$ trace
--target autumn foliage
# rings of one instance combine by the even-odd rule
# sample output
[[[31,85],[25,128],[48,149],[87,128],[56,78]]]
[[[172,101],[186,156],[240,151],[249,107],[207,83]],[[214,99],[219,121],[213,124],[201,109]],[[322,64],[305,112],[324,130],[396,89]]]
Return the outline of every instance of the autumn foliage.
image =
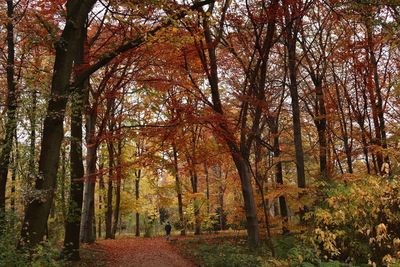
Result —
[[[267,253],[248,258],[257,265],[270,258],[284,264],[321,263],[331,260],[343,263],[382,265],[399,263],[400,254],[399,203],[399,115],[400,111],[399,68],[399,49],[400,5],[399,1],[217,0],[185,1],[166,0],[120,1],[72,0],[64,1],[26,0],[16,1],[8,0],[0,3],[0,183],[0,265],[18,265],[10,255],[20,252],[22,262],[57,264],[51,244],[64,240],[60,257],[66,260],[80,260],[80,243],[92,244],[98,239],[115,239],[117,235],[130,234],[149,237],[162,234],[164,224],[169,220],[177,234],[246,233],[248,249],[244,255],[240,248],[227,249],[239,262],[265,244]],[[289,237],[291,250],[282,257],[282,241]],[[204,262],[221,263],[211,255]]]

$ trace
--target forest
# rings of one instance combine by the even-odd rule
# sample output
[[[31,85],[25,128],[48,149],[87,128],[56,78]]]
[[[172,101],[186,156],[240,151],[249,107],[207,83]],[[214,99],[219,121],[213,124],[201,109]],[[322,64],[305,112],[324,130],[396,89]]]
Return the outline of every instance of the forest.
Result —
[[[400,0],[51,0],[5,0],[0,6],[0,266],[400,266]],[[172,225],[172,235],[165,240],[164,226]]]

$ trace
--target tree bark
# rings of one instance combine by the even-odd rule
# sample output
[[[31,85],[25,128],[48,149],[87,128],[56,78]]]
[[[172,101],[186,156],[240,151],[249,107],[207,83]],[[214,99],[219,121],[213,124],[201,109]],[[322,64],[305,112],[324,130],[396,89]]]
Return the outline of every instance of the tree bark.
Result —
[[[36,119],[37,99],[37,93],[35,89],[34,88],[31,92],[32,102],[30,109],[31,110],[29,118],[30,124],[30,133],[29,160],[29,177],[36,177],[35,162],[36,155],[35,151],[36,145],[35,147],[36,137]]]
[[[80,260],[80,254],[79,250],[80,246],[80,233],[82,210],[84,185],[83,187],[84,171],[82,148],[83,137],[82,130],[83,125],[82,120],[85,102],[84,100],[85,92],[88,88],[88,80],[82,84],[71,89],[71,132],[70,155],[70,194],[68,206],[68,214],[65,223],[65,233],[63,255],[68,260],[75,261]],[[86,28],[82,26],[81,36],[79,42],[79,47],[77,53],[75,62],[77,74],[85,63],[87,58],[88,48],[86,45],[87,39],[86,32]]]
[[[113,197],[113,184],[114,176],[113,172],[114,166],[114,147],[112,142],[107,143],[108,151],[108,169],[109,167],[108,176],[108,183],[107,196],[107,200],[106,223],[106,239],[112,239],[114,238],[112,230],[112,225],[113,203],[112,204]]]
[[[135,171],[135,193],[136,207],[138,203],[140,195],[140,185],[141,173],[141,169]],[[138,211],[136,211],[135,216],[136,222],[135,229],[135,234],[138,238],[140,235],[140,215]]]
[[[291,16],[290,18],[288,12],[287,8],[289,7],[285,6],[285,15],[288,21],[287,21],[285,26],[286,32],[286,45],[288,60],[289,79],[290,81],[289,88],[291,99],[292,114],[293,128],[295,151],[297,178],[298,188],[305,188],[306,186],[304,160],[304,155],[302,142],[301,123],[300,119],[301,115],[298,90],[297,77],[296,50],[296,41],[298,32],[296,28],[295,22]]]
[[[274,157],[277,162],[275,162],[275,179],[277,183],[281,186],[283,186],[283,168],[281,160],[279,159],[281,154],[279,138],[278,125],[278,119],[273,117],[271,117],[268,121],[272,136],[273,136],[273,149]],[[280,214],[283,219],[284,223],[282,229],[283,233],[286,233],[290,230],[288,230],[286,225],[285,225],[288,219],[288,211],[287,206],[286,199],[284,195],[280,195],[282,196],[279,196],[279,210]]]
[[[27,205],[21,232],[21,239],[19,243],[19,247],[25,246],[34,247],[42,241],[44,236],[51,205],[54,195],[59,159],[60,149],[64,134],[63,127],[63,123],[68,95],[68,90],[73,61],[75,57],[76,51],[79,41],[80,32],[88,14],[96,0],[69,0],[67,3],[67,20],[63,31],[59,39],[55,45],[55,60],[50,98],[44,123],[40,157],[39,162],[39,170],[35,185],[35,189],[43,196],[39,199],[34,199]]]
[[[200,211],[200,206],[197,197],[196,198],[195,196],[193,205],[194,205],[195,226],[195,230],[194,234],[196,235],[200,235],[201,234],[201,230]],[[194,166],[192,165],[193,168],[191,172],[191,176],[192,192],[195,194],[199,193],[198,192],[198,177],[197,172]]]
[[[98,218],[98,237],[101,238],[102,236],[103,211],[104,193],[105,188],[103,172],[103,162],[101,161],[99,168],[99,190],[100,188],[99,197],[99,214],[100,214]]]
[[[7,30],[7,81],[7,118],[5,128],[6,132],[4,141],[0,145],[0,231],[2,230],[3,220],[5,212],[6,198],[6,192],[7,178],[9,169],[10,159],[13,143],[14,134],[17,124],[16,116],[17,106],[17,94],[15,77],[15,55],[14,32],[14,5],[12,0],[7,0],[7,17],[8,21],[6,26]]]
[[[211,214],[210,213],[210,194],[209,181],[209,177],[208,166],[207,162],[204,162],[205,182],[206,180],[206,192],[207,208],[207,215]]]
[[[120,217],[120,211],[121,193],[121,189],[122,169],[122,140],[120,134],[118,134],[118,141],[117,156],[116,183],[117,183],[115,195],[116,196],[115,203],[114,215],[113,228],[113,235],[115,239],[115,236],[117,231],[119,219]]]
[[[97,151],[98,143],[96,139],[96,129],[97,113],[93,109],[87,117],[86,128],[86,140],[87,146],[86,165],[86,177],[84,187],[84,199],[82,215],[81,242],[86,243],[92,243],[96,240],[95,221],[95,197],[96,173]]]
[[[230,149],[230,153],[240,177],[242,193],[244,204],[244,208],[246,215],[248,241],[249,247],[257,247],[259,243],[259,229],[256,208],[251,180],[252,177],[246,151],[242,151],[236,143],[235,138],[225,121],[223,121],[218,123],[219,133]],[[213,41],[207,18],[205,18],[203,22],[205,39],[208,45],[207,52],[208,50],[209,66],[205,66],[209,71],[208,78],[210,85],[214,112],[223,118],[224,114],[219,92],[219,86],[218,69],[216,53],[216,48],[213,44]]]
[[[178,160],[177,149],[175,144],[174,143],[172,147],[173,149],[174,171],[175,179],[175,184],[177,193],[178,205],[178,210],[181,226],[182,227],[181,231],[181,235],[186,235],[186,224],[184,219],[183,208],[182,193],[182,189],[180,180],[178,164]]]
[[[11,167],[12,171],[11,180],[11,191],[10,202],[10,206],[12,213],[15,213],[16,209],[15,203],[16,195],[15,196],[16,190],[16,184],[17,172],[19,160],[19,149],[18,140],[17,131],[14,132],[15,144],[15,150],[13,154],[11,160],[12,158]]]
[[[370,76],[373,75],[373,84],[375,91],[375,97],[371,98],[371,103],[373,112],[375,129],[376,131],[376,143],[384,149],[386,149],[387,145],[385,123],[383,108],[383,103],[380,82],[379,83],[378,64],[374,51],[373,28],[372,22],[369,18],[366,23],[367,29],[367,38],[368,48],[370,63]],[[378,169],[379,173],[383,175],[382,168],[382,164],[389,161],[388,155],[384,157],[382,152],[378,151],[377,155]]]

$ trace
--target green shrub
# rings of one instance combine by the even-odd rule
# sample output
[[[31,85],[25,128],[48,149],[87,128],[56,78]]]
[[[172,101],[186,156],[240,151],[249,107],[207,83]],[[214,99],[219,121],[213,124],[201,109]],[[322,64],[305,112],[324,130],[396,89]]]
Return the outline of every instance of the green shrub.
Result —
[[[194,256],[201,259],[202,266],[211,267],[239,267],[246,266],[250,267],[255,266],[261,266],[261,258],[246,252],[243,248],[235,246],[228,244],[217,245],[213,245],[201,244],[194,252]]]
[[[317,252],[311,244],[307,243],[307,239],[301,239],[299,236],[292,234],[286,235],[280,237],[276,237],[273,241],[275,249],[276,256],[278,259],[285,260],[292,266],[304,266],[302,267],[311,266],[318,266],[322,264],[321,260],[318,256]]]
[[[20,225],[16,215],[12,213],[7,213],[5,216],[4,230],[0,234],[0,267],[17,267],[22,266],[43,267],[41,266],[52,267],[63,266],[63,262],[58,260],[60,254],[58,249],[48,241],[42,242],[31,254],[21,251],[16,248],[19,239]]]

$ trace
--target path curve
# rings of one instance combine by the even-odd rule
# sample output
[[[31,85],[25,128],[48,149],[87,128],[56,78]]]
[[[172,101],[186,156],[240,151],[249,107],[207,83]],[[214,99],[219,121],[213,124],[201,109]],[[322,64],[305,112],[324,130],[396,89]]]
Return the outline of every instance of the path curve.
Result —
[[[101,240],[97,242],[98,247],[105,252],[108,263],[107,266],[118,267],[187,267],[196,267],[197,265],[182,257],[177,249],[163,238],[157,237],[159,238],[135,238],[111,240]]]

